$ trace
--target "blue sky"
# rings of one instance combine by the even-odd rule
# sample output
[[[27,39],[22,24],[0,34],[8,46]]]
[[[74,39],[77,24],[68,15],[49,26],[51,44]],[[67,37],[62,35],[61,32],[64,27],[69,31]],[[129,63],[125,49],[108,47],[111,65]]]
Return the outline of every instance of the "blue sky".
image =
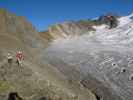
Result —
[[[15,13],[16,15],[25,16],[39,31],[46,30],[48,27],[49,26],[53,24],[64,22],[64,21],[75,20],[85,19],[94,18],[108,12],[116,13],[120,15],[127,15],[132,12],[133,12],[133,0],[0,0],[0,8],[5,8],[11,12]]]

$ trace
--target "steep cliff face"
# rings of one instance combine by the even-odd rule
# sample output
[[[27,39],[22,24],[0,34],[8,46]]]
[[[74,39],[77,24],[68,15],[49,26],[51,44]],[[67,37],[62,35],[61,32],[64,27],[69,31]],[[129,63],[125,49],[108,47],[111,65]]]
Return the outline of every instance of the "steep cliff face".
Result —
[[[22,46],[26,45],[24,46],[31,49],[35,49],[33,50],[40,48],[44,47],[43,46],[41,43],[41,41],[40,37],[37,33],[37,32],[33,26],[23,17],[18,17],[15,15],[10,13],[3,9],[0,9],[0,35],[1,43],[0,43],[2,46],[6,45],[4,46],[8,47],[8,44],[10,48],[8,49],[14,48],[11,46],[15,46],[18,47],[23,45],[21,44],[25,44]],[[23,48],[19,48],[17,49],[21,49]],[[11,41],[8,41],[9,40]]]

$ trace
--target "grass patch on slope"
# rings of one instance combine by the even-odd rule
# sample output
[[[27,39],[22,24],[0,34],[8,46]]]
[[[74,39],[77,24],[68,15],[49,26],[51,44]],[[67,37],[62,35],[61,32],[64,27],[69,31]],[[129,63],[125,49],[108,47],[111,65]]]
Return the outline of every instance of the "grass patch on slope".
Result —
[[[3,93],[9,91],[11,86],[10,85],[7,81],[0,81],[0,93]]]

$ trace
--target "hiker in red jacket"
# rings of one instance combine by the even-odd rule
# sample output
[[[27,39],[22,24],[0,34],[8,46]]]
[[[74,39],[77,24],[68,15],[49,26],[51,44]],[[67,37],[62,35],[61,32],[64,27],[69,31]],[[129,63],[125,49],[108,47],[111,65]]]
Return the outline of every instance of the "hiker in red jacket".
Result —
[[[24,57],[22,52],[20,51],[18,51],[16,55],[16,58],[18,66],[20,66],[18,65],[22,66],[22,60],[24,60]]]

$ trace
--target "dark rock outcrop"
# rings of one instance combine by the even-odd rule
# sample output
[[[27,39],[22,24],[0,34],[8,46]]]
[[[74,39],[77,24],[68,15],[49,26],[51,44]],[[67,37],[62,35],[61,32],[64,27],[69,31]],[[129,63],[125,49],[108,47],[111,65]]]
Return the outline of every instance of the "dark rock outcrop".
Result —
[[[110,15],[106,15],[104,16],[100,16],[98,20],[99,22],[99,23],[108,25],[110,29],[112,28],[116,28],[118,25],[118,21],[116,16]]]

